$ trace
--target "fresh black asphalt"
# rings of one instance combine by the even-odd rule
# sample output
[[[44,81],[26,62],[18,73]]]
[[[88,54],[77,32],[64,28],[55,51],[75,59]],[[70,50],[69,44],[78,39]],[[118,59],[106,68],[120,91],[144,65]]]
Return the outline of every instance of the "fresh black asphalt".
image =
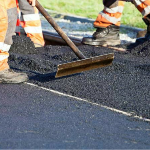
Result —
[[[3,149],[148,149],[150,146],[150,130],[149,123],[105,109],[98,105],[88,103],[88,102],[100,104],[128,112],[130,112],[134,115],[138,115],[146,118],[150,118],[150,96],[149,91],[150,85],[149,78],[150,72],[148,46],[143,45],[143,51],[138,47],[131,52],[115,52],[115,58],[111,66],[97,69],[70,76],[56,79],[54,76],[57,69],[57,65],[66,62],[74,61],[78,59],[71,51],[70,47],[64,46],[47,46],[44,48],[39,48],[35,49],[32,42],[28,38],[20,37],[14,37],[14,43],[10,51],[10,56],[9,63],[11,67],[17,71],[25,72],[29,75],[30,79],[28,82],[40,86],[36,87],[28,84],[0,84],[1,101],[0,108],[0,148]],[[88,57],[94,56],[102,54],[112,53],[113,49],[89,46],[80,46],[79,49]],[[47,89],[52,89],[81,98],[85,98],[87,102],[77,100],[77,99],[59,95],[47,90],[41,88],[39,87],[44,87]],[[146,58],[143,54],[147,54]]]
[[[57,69],[57,65],[64,63],[79,60],[68,46],[53,46],[49,45],[44,48],[39,48],[35,49],[32,42],[28,38],[20,37],[14,37],[14,44],[11,49],[10,61],[9,62],[11,67],[19,71],[23,71],[27,72],[30,78],[29,82],[48,88],[56,90],[65,93],[78,97],[85,98],[89,101],[104,105],[121,110],[126,112],[130,112],[134,115],[141,116],[145,118],[150,118],[150,91],[149,93],[150,85],[150,64],[149,41],[143,43],[134,47],[126,52],[115,52],[114,51],[115,58],[112,65],[108,67],[101,68],[89,71],[66,77],[55,79],[55,73]],[[113,51],[114,50],[106,48],[83,45],[78,47],[83,53],[87,57],[95,56],[114,52]]]
[[[138,120],[116,113],[95,105],[72,98],[55,94],[49,91],[44,90],[39,87],[35,87],[31,85],[25,84],[1,84],[0,87],[0,132],[0,148],[3,149],[149,149],[150,145],[150,128],[149,123]]]

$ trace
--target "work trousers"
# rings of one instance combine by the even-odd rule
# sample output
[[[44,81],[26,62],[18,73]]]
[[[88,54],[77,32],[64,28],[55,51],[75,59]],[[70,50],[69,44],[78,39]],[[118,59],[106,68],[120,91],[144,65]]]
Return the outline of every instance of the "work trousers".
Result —
[[[43,37],[41,24],[40,17],[38,11],[36,7],[32,7],[27,1],[28,0],[16,0],[17,4],[18,17],[16,27],[16,32],[19,33],[20,33],[20,24],[23,27],[27,35],[27,37],[31,37],[30,38],[33,42],[33,43],[42,45],[43,47],[44,45],[44,39]]]
[[[9,68],[7,61],[8,61],[9,54],[8,52],[12,43],[12,36],[15,32],[17,17],[17,11],[16,4],[16,0],[0,0],[0,71],[4,70]]]
[[[104,9],[98,14],[97,18],[94,23],[94,27],[106,27],[113,24],[119,26],[120,26],[120,23],[123,10],[124,6],[124,2],[115,0],[103,0]],[[138,10],[140,11],[143,16],[144,17],[148,15],[149,13],[150,15],[150,0],[133,0],[133,3]]]

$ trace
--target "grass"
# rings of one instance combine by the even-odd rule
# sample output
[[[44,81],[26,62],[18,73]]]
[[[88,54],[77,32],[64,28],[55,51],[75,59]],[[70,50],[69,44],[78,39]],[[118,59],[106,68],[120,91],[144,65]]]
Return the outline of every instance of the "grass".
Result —
[[[54,0],[56,1],[48,0],[39,0],[39,1],[45,8],[56,11],[59,13],[65,13],[80,16],[89,18],[94,19],[96,19],[97,16],[100,11],[104,9],[103,8],[102,0],[69,0]],[[143,21],[141,13],[139,12],[138,11],[132,3],[126,3],[124,9],[121,21],[122,24],[130,26],[142,28],[146,28],[146,26]]]

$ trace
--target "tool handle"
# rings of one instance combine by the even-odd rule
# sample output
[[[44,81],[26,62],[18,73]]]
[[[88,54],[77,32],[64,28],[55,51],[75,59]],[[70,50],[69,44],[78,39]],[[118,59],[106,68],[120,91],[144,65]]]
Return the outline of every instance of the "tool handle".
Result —
[[[70,39],[63,31],[57,24],[54,20],[48,13],[41,5],[37,0],[36,2],[36,6],[37,8],[45,18],[57,32],[63,39],[70,47],[79,59],[84,59],[86,58],[82,53]]]

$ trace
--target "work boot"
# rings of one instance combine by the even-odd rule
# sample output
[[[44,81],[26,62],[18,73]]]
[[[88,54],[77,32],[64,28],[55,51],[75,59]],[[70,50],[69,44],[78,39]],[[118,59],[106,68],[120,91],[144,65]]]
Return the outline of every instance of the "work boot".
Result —
[[[82,43],[84,44],[93,45],[98,45],[96,46],[100,45],[104,46],[111,45],[118,45],[120,44],[119,31],[120,27],[115,25],[111,25],[105,28],[97,28],[96,32],[94,33],[92,37],[85,37],[82,39]]]
[[[24,82],[28,80],[28,76],[24,73],[20,73],[14,72],[14,71],[10,69],[5,69],[7,70],[0,71],[0,83],[20,83]]]

